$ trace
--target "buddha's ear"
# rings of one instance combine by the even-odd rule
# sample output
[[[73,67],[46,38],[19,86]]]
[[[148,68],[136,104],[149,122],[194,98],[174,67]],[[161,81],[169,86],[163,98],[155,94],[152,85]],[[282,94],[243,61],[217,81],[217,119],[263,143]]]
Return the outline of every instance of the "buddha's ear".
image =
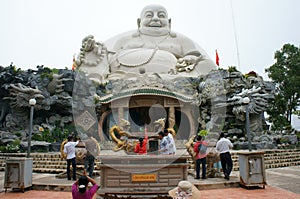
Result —
[[[137,21],[138,28],[140,28],[140,24],[141,20],[142,19],[138,18]]]
[[[171,30],[171,18],[169,18],[169,27]]]

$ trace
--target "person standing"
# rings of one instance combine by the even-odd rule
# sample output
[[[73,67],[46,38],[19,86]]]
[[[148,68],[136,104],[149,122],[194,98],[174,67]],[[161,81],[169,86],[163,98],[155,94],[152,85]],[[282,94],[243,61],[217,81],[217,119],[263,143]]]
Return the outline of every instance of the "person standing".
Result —
[[[207,144],[208,143],[203,140],[201,135],[198,135],[197,137],[197,141],[194,145],[194,152],[196,152],[196,179],[200,179],[200,164],[202,164],[202,179],[206,179],[206,158],[207,154],[206,152]],[[202,145],[204,146],[201,146]]]
[[[84,175],[79,178],[72,186],[72,198],[75,199],[92,199],[99,188],[99,187],[94,179],[90,178],[86,173],[86,170],[84,170]],[[91,188],[87,190],[87,187],[89,182],[93,183]]]
[[[71,135],[67,138],[68,140],[68,141],[64,146],[64,153],[68,154],[67,155],[67,176],[68,180],[71,180],[70,169],[71,164],[72,164],[73,172],[73,180],[76,180],[76,161],[75,148],[78,143],[79,143],[79,140],[75,142],[74,139],[75,138]]]
[[[160,141],[161,139],[160,144],[160,149],[157,151],[161,154],[165,155],[169,155],[170,153],[169,147],[170,141],[168,136],[163,133],[165,132],[160,131],[158,134]]]
[[[100,155],[100,149],[98,149],[97,144],[95,142],[93,137],[90,137],[86,140],[85,141],[84,139],[85,147],[87,151],[84,161],[84,167],[87,172],[88,172],[88,176],[92,178],[93,176],[94,167],[95,163],[95,159],[97,155]]]
[[[169,150],[169,154],[173,154],[173,156],[176,152],[176,147],[174,139],[172,134],[166,129],[164,131],[165,136],[169,137],[168,138],[167,140],[169,141],[168,146]]]
[[[229,139],[225,138],[225,136],[224,132],[221,132],[219,141],[218,141],[216,145],[216,149],[220,154],[221,165],[223,170],[224,176],[225,176],[224,178],[228,180],[230,179],[230,174],[232,170],[233,165],[231,155],[229,151],[231,147],[232,149],[233,147],[233,145]]]
[[[92,178],[93,176],[94,166],[95,162],[95,158],[91,153],[90,151],[87,151],[86,158],[85,156],[84,163],[84,167],[88,172],[88,176]]]

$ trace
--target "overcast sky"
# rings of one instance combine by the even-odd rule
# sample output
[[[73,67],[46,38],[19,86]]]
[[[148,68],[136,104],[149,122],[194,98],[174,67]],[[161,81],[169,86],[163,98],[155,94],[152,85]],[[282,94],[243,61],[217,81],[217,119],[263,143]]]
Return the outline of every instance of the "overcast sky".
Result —
[[[200,45],[215,62],[215,49],[217,49],[219,54],[221,67],[235,66],[244,73],[254,70],[266,79],[265,69],[274,63],[274,52],[280,49],[286,42],[299,46],[300,42],[300,0],[162,0],[158,1],[140,0],[87,0],[83,1],[75,0],[0,0],[0,23],[1,27],[0,48],[0,66],[7,66],[12,62],[18,67],[23,69],[34,68],[38,65],[44,65],[51,68],[71,68],[73,54],[78,54],[81,46],[81,40],[86,36],[91,34],[95,36],[96,40],[105,41],[120,33],[137,29],[136,20],[144,6],[154,3],[165,6],[172,21],[172,30],[185,35]],[[241,62],[239,66],[238,57]]]

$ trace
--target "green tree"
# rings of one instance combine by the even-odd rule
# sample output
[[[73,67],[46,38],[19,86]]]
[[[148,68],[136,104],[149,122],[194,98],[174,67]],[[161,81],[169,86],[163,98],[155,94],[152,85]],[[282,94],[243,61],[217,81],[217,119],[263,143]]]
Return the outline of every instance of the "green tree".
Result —
[[[273,124],[275,129],[281,129],[291,124],[291,115],[296,109],[299,104],[300,92],[300,50],[295,46],[291,44],[285,44],[280,50],[276,51],[274,57],[277,61],[273,65],[266,69],[267,74],[272,80],[275,84],[276,88],[274,103],[272,103],[267,111],[270,116],[270,120]]]

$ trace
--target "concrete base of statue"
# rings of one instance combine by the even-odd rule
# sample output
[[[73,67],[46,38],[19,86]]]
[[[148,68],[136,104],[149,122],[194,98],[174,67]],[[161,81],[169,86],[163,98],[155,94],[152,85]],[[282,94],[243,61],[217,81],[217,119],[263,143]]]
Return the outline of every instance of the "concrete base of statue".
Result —
[[[187,171],[188,165],[187,160],[190,156],[166,155],[128,155],[126,156],[101,156],[101,171],[100,190],[97,192],[101,195],[109,194],[132,195],[139,195],[144,194],[153,195],[167,194],[169,190],[177,186],[179,181],[188,179]]]

